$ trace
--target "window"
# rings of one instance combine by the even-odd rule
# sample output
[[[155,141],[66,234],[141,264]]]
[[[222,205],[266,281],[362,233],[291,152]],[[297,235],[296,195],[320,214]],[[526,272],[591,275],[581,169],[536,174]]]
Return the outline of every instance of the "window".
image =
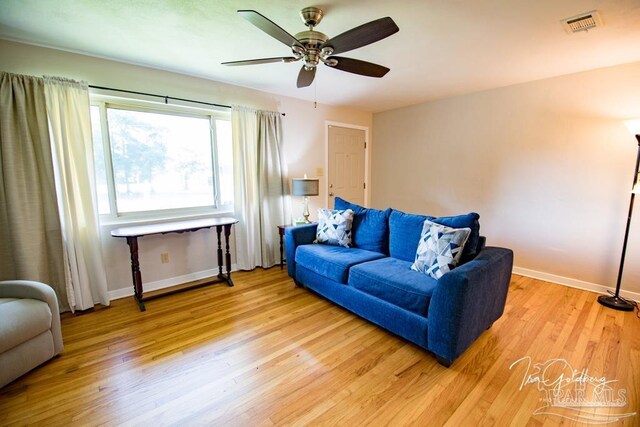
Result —
[[[230,208],[233,203],[233,184],[231,126],[228,115],[183,107],[168,107],[135,103],[131,104],[94,100],[91,110],[99,214],[115,217],[138,216],[174,216],[209,212],[213,210]]]

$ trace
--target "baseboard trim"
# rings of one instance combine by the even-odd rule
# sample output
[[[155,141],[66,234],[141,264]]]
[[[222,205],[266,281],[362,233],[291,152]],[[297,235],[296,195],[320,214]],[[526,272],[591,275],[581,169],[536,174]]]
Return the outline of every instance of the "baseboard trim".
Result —
[[[153,291],[166,288],[191,281],[200,280],[209,277],[217,276],[219,271],[218,268],[215,268],[170,278],[152,282],[144,282],[144,292]],[[109,296],[110,300],[114,300],[132,296],[134,293],[132,284],[128,284],[127,286],[116,290],[109,291]],[[234,263],[232,266],[232,272],[237,271],[237,267]]]
[[[545,281],[570,287],[602,294],[608,294],[608,291],[614,292],[615,288],[605,286],[593,283],[570,278],[520,267],[514,266],[513,273],[523,276]],[[620,294],[622,297],[636,301],[640,301],[640,293],[628,291],[621,289]]]
[[[615,292],[614,288],[566,277],[538,271],[520,267],[514,266],[513,273],[519,275],[557,284],[570,287],[602,294],[607,294],[607,291]],[[157,281],[144,283],[144,291],[153,291],[170,287],[178,284],[202,279],[218,275],[218,269],[215,268]],[[132,284],[126,286],[109,292],[109,298],[113,300],[132,296],[134,294]],[[636,301],[640,301],[640,293],[622,290],[620,293],[622,297]],[[235,263],[232,267],[232,272],[237,270]]]

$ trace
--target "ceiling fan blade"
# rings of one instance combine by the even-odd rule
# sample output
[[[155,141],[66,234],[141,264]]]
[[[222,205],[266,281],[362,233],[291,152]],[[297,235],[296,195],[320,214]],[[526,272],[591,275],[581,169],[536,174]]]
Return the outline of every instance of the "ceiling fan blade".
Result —
[[[333,47],[333,54],[343,53],[351,50],[365,46],[383,39],[399,31],[398,27],[390,17],[384,17],[359,26],[345,32],[326,41],[321,47]]]
[[[297,81],[297,87],[300,88],[310,86],[313,81],[315,77],[317,67],[315,67],[308,69],[303,65],[299,73]]]
[[[296,61],[302,58],[290,57],[276,57],[272,58],[267,58],[246,60],[223,62],[222,65],[232,66],[253,65],[258,64],[273,63],[282,62],[287,63]]]
[[[337,64],[331,67],[343,71],[356,74],[372,77],[380,78],[387,74],[390,69],[386,67],[376,64],[351,58],[331,56],[327,60],[336,60]]]
[[[303,47],[299,41],[286,31],[276,24],[258,12],[253,10],[238,10],[238,12],[241,16],[266,33],[289,47],[296,46]]]

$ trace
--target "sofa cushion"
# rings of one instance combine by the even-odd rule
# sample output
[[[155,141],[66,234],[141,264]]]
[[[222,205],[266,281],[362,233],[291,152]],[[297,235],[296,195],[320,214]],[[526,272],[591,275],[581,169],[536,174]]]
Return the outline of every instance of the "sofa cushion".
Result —
[[[414,261],[423,226],[425,220],[434,218],[433,217],[414,214],[409,214],[396,210],[392,210],[389,220],[389,251],[391,257],[412,263]]]
[[[0,318],[2,321],[0,324],[0,353],[4,352],[25,342],[37,336],[51,328],[52,316],[51,312],[47,303],[39,300],[26,299],[17,299],[7,303],[0,304]]]
[[[341,246],[348,248],[352,246],[352,225],[354,213],[351,209],[341,210],[333,210],[320,208],[318,211],[318,223],[316,231],[316,239],[314,243],[325,243],[325,244]]]
[[[411,270],[411,262],[405,261],[390,257],[380,259],[356,265],[350,269],[348,285],[368,294],[423,316],[427,315],[430,298],[438,282],[434,279],[424,274]]]
[[[460,264],[462,264],[472,259],[476,256],[480,240],[479,231],[480,233],[479,216],[476,212],[458,216],[440,217],[436,217],[413,214],[408,214],[397,210],[393,210],[389,218],[389,252],[392,257],[407,261],[413,262],[416,254],[424,222],[427,219],[437,223],[443,225],[453,228],[470,228],[471,232],[468,240],[464,247]]]
[[[296,250],[295,259],[296,263],[318,274],[340,283],[347,284],[349,268],[360,263],[381,258],[384,256],[379,253],[356,248],[346,248],[339,246],[335,246],[316,244],[300,245]]]
[[[469,227],[457,229],[438,224],[429,220],[425,220],[414,263],[412,264],[411,269],[438,279],[451,270],[459,263],[463,249],[471,231]]]
[[[389,228],[388,221],[391,213],[391,209],[382,210],[364,207],[347,201],[339,197],[335,197],[335,209],[350,209],[355,212],[352,229],[353,246],[358,248],[377,252],[388,255],[388,232]]]
[[[20,298],[0,298],[0,305],[12,302],[17,300]]]

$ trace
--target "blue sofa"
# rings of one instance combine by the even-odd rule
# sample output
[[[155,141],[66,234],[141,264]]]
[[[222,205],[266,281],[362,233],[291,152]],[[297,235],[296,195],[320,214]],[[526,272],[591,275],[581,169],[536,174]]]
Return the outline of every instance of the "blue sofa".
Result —
[[[409,214],[393,209],[381,210],[366,208],[336,198],[336,209],[353,209],[355,213],[352,228],[353,248],[314,243],[317,224],[287,228],[285,234],[286,253],[288,273],[298,286],[306,287],[358,315],[408,340],[433,353],[441,364],[448,367],[503,313],[513,265],[513,252],[509,249],[485,246],[485,239],[479,235],[479,216],[474,213],[453,217],[436,218],[422,215]],[[470,227],[472,232],[464,248],[461,263],[437,280],[425,274],[411,270],[425,218],[453,228]]]

